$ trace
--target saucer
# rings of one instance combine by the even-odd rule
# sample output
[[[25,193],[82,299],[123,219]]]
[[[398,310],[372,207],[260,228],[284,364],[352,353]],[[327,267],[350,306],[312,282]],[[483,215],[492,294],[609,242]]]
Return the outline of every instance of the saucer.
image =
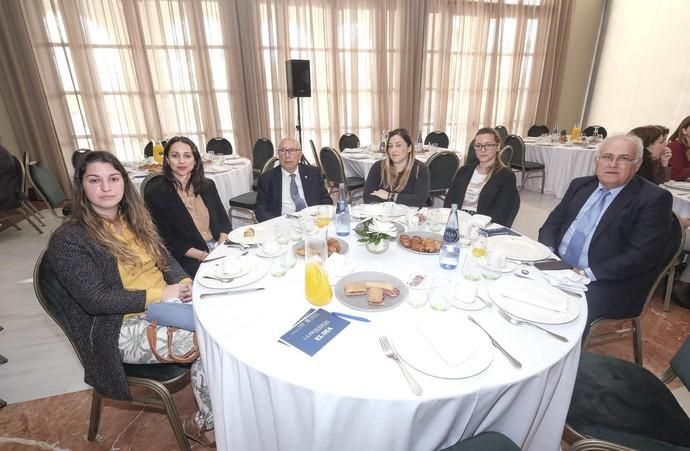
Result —
[[[506,262],[506,265],[502,268],[493,266],[488,264],[485,258],[479,261],[480,267],[496,272],[508,273],[512,272],[516,269],[517,265],[512,262]]]
[[[277,249],[277,251],[272,253],[265,252],[263,248],[264,247],[258,247],[255,253],[256,256],[264,258],[273,258],[282,255],[285,251],[281,248]]]
[[[237,271],[229,272],[224,272],[222,269],[222,264],[217,264],[213,271],[213,275],[219,278],[233,278],[233,279],[241,277],[247,274],[252,270],[253,266],[250,262],[243,261],[241,265],[239,266]]]

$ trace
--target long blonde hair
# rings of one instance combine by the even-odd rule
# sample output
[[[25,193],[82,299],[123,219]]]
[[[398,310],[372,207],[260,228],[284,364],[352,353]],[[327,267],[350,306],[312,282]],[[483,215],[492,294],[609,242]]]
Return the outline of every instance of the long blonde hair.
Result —
[[[159,269],[166,270],[166,251],[164,247],[149,213],[130,180],[125,169],[116,157],[108,152],[100,151],[94,151],[87,154],[75,174],[73,182],[74,195],[73,212],[70,221],[83,227],[91,239],[104,248],[118,260],[134,266],[140,264],[140,260],[133,251],[114,235],[109,220],[97,214],[85,193],[83,186],[83,177],[89,164],[97,162],[109,164],[123,176],[124,188],[123,197],[119,204],[118,213],[119,219],[125,222],[136,238],[137,243],[147,251],[153,258]]]
[[[401,128],[391,131],[388,135],[386,145],[386,150],[387,156],[382,163],[382,170],[381,185],[384,190],[398,193],[403,191],[409,180],[412,169],[415,163],[415,153],[414,144],[410,134],[405,128]],[[398,172],[392,162],[388,152],[388,148],[391,138],[396,135],[400,136],[411,148],[411,150],[407,157],[407,162],[402,172]]]

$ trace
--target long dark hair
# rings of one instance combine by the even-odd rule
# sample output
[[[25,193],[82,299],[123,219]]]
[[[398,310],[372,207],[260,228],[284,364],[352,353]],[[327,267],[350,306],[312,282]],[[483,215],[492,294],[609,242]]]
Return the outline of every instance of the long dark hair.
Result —
[[[93,151],[86,154],[74,175],[73,186],[74,197],[72,206],[73,210],[70,221],[81,225],[92,240],[102,246],[118,260],[124,261],[136,266],[140,262],[139,258],[128,245],[114,235],[109,220],[101,216],[94,210],[85,193],[83,186],[84,175],[89,165],[93,163],[107,163],[120,173],[124,183],[124,192],[118,207],[119,219],[125,222],[136,238],[137,242],[152,256],[161,270],[166,268],[166,252],[162,246],[162,241],[147,209],[128,176],[127,172],[117,158],[113,154],[103,151]]]
[[[202,158],[196,145],[192,140],[185,136],[175,136],[167,141],[164,150],[163,170],[162,171],[163,175],[168,182],[177,189],[187,191],[191,188],[194,194],[200,194],[205,192],[207,184],[204,174]],[[194,157],[195,162],[186,186],[183,187],[181,183],[175,176],[169,164],[168,159],[170,149],[176,142],[181,142],[190,146]]]
[[[413,140],[408,130],[403,128],[399,128],[389,132],[386,142],[386,157],[382,163],[382,170],[381,185],[384,189],[399,193],[405,188],[410,177],[411,172],[415,164],[415,149]],[[401,137],[407,145],[411,147],[411,150],[407,157],[406,165],[402,171],[398,172],[392,162],[388,153],[388,146],[391,138],[397,135]]]
[[[680,141],[686,148],[690,147],[687,136],[682,134],[682,130],[690,126],[690,116],[686,116],[681,122],[673,134],[669,137],[668,141],[670,142],[676,140]]]
[[[651,125],[633,128],[629,133],[638,136],[642,141],[645,149],[657,141],[663,134],[663,130],[657,126]]]

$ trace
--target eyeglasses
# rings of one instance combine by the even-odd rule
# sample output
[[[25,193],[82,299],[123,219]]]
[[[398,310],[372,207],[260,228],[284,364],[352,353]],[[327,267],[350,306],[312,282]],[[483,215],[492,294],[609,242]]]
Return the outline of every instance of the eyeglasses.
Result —
[[[298,148],[279,148],[277,152],[282,155],[286,153],[289,154],[294,154],[302,150]]]
[[[616,157],[611,154],[603,154],[595,157],[600,161],[607,163],[619,163],[623,165],[633,164],[639,160],[639,158],[635,158],[628,155],[621,155]]]
[[[475,143],[474,145],[473,143],[473,147],[476,151],[480,151],[483,149],[490,151],[496,149],[498,146],[498,144],[494,143],[479,144]]]

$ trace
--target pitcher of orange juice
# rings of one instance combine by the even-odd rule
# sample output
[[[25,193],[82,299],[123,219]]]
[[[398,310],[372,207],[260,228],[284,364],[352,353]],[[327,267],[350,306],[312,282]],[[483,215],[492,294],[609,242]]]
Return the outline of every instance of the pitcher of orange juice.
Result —
[[[163,161],[164,146],[160,142],[156,142],[153,147],[153,156],[154,160],[158,163],[162,163]]]
[[[575,142],[579,141],[580,135],[581,135],[581,131],[580,127],[576,122],[573,127],[571,133],[571,141]]]
[[[322,306],[327,304],[331,301],[333,294],[325,268],[326,260],[328,256],[327,239],[327,227],[314,227],[305,231],[304,239],[305,245],[305,296],[310,303],[316,306]]]

